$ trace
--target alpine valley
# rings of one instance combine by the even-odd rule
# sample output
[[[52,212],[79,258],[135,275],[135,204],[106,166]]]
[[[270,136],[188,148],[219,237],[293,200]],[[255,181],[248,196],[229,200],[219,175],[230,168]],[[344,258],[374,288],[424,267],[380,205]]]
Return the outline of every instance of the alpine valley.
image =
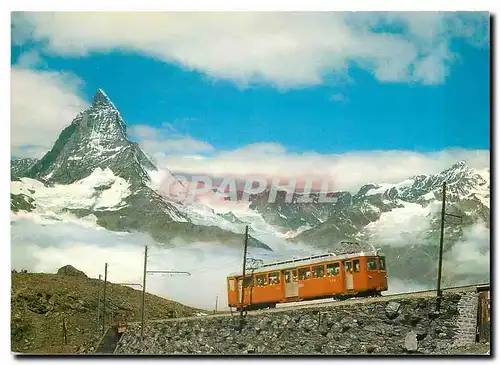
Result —
[[[426,287],[435,281],[440,228],[441,196],[442,182],[447,181],[447,199],[446,212],[460,217],[447,216],[445,226],[444,285],[489,282],[490,228],[490,169],[480,170],[469,167],[465,161],[459,161],[438,174],[413,176],[396,184],[379,184],[368,182],[356,192],[339,191],[332,194],[337,198],[336,203],[320,203],[315,199],[309,203],[302,203],[300,194],[294,194],[292,203],[285,202],[285,191],[278,192],[278,199],[273,203],[268,202],[268,191],[252,196],[249,203],[222,208],[199,202],[188,204],[167,199],[161,193],[155,180],[160,168],[127,136],[126,124],[116,107],[102,90],[98,90],[89,109],[82,112],[62,131],[51,150],[40,159],[16,159],[11,161],[11,224],[21,217],[30,217],[38,222],[67,221],[117,232],[140,232],[148,234],[159,244],[168,246],[172,241],[179,239],[186,243],[200,241],[221,243],[237,247],[242,245],[245,226],[250,226],[250,246],[272,251],[271,241],[278,239],[291,246],[309,247],[312,253],[334,250],[345,240],[369,243],[386,254],[390,278]]]

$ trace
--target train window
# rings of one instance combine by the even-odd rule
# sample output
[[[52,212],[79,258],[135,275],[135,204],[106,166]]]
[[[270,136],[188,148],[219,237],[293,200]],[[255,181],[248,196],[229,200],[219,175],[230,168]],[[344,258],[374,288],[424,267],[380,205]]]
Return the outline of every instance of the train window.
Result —
[[[290,273],[291,272],[287,271],[285,273],[285,281],[286,283],[290,283],[291,278]]]
[[[371,270],[377,270],[377,266],[376,259],[374,258],[368,258],[367,263],[367,270],[373,271]]]
[[[235,279],[233,278],[229,280],[229,283],[230,291],[235,291]]]
[[[257,275],[256,278],[256,286],[259,287],[265,286],[268,285],[267,275],[265,274],[261,275]]]
[[[331,264],[327,264],[327,276],[335,276],[339,274],[340,270],[340,268],[339,263],[335,263]]]
[[[385,257],[379,257],[379,260],[380,270],[385,271],[386,267],[385,264]]]
[[[317,266],[313,267],[313,277],[316,278],[320,278],[324,277],[324,267],[322,264],[321,266]]]
[[[349,262],[345,262],[345,271],[348,272],[352,272],[352,262],[348,261]]]
[[[269,274],[269,284],[272,285],[279,284],[280,282],[279,278],[279,274],[278,272],[274,272]]]
[[[360,261],[358,260],[353,260],[354,268],[354,272],[356,273],[360,271]]]
[[[301,268],[303,269],[299,269],[299,273],[298,274],[299,280],[304,280],[309,279],[311,275],[310,268]]]
[[[253,277],[245,277],[244,280],[244,285],[247,289],[247,287],[252,287],[253,285]]]

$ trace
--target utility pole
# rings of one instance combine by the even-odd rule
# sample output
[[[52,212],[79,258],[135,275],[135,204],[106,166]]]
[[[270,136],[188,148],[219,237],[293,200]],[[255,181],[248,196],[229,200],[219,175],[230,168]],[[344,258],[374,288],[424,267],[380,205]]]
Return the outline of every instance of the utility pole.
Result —
[[[217,308],[218,300],[218,296],[216,296],[215,305],[214,315],[216,312],[217,314]]]
[[[106,312],[106,293],[107,277],[107,273],[108,265],[109,264],[105,263],[105,273],[104,280],[103,299],[103,306],[102,325],[102,330],[104,334],[106,326],[105,320]]]
[[[145,310],[145,295],[146,285],[147,265],[147,251],[148,247],[147,244],[145,247],[144,258],[143,281],[142,288],[143,289],[142,293],[141,312],[141,341],[143,341],[144,331]]]
[[[441,290],[441,286],[442,264],[443,244],[444,238],[444,225],[446,197],[446,180],[442,187],[442,201],[441,222],[440,241],[439,256],[438,267],[437,290],[437,294],[436,311],[440,311],[441,297],[442,295]]]
[[[436,311],[439,312],[441,303],[442,295],[441,283],[442,273],[442,262],[444,239],[444,230],[445,216],[451,216],[462,219],[462,217],[454,214],[446,213],[446,181],[444,181],[442,187],[442,201],[441,222],[440,239],[439,256],[438,267],[437,288]]]
[[[245,282],[246,260],[247,255],[248,235],[248,224],[245,229],[244,249],[243,260],[243,264],[242,281],[240,297],[240,332],[242,331],[243,325],[243,310],[244,304]]]
[[[252,305],[253,293],[253,288],[255,285],[255,281],[254,283],[253,278],[255,270],[264,262],[260,259],[251,258],[247,259],[247,260],[250,266],[252,281],[250,287],[250,292],[249,305]]]
[[[165,275],[163,274],[169,275],[184,274],[190,276],[192,273],[181,271],[157,270],[147,270],[147,257],[148,247],[146,244],[145,248],[144,257],[143,277],[142,290],[141,313],[141,341],[143,341],[144,337],[145,312],[145,300],[146,284],[146,280],[147,274],[160,274]]]
[[[97,333],[101,332],[100,331],[100,320],[99,322],[100,316],[100,312],[101,298],[101,294],[100,285],[99,285],[98,284],[98,298],[97,315],[97,321],[96,319],[97,327]],[[102,275],[100,273],[99,275],[99,284],[101,284],[100,283]]]

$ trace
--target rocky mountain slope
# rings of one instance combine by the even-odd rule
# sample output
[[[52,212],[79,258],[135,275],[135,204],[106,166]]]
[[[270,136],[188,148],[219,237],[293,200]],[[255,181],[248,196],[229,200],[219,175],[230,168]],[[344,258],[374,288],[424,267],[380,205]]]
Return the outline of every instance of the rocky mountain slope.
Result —
[[[101,335],[97,321],[97,309],[100,302],[102,314],[102,293],[103,281],[86,277],[84,273],[66,269],[54,274],[28,273],[12,272],[11,309],[11,347],[14,352],[38,354],[51,354],[89,352],[97,343]],[[108,283],[106,291],[107,298],[106,303],[107,325],[111,325],[140,320],[141,291],[124,286]],[[147,317],[150,319],[183,317],[205,312],[147,293],[146,298]],[[65,345],[63,333],[63,317],[67,332]]]
[[[333,241],[361,238],[372,240],[377,238],[371,229],[384,215],[397,209],[401,212],[405,210],[423,210],[426,216],[438,214],[441,208],[441,194],[443,181],[447,181],[447,212],[463,216],[460,226],[466,226],[481,220],[485,221],[489,227],[490,195],[489,170],[479,171],[468,167],[464,161],[460,161],[442,172],[434,175],[419,175],[408,179],[400,183],[379,185],[372,184],[364,185],[354,196],[347,192],[343,192],[342,201],[330,206],[326,214],[328,218],[318,224],[312,229],[298,235],[293,239],[306,241],[316,245],[327,245]],[[439,220],[432,219],[429,234],[435,233],[439,226]]]
[[[11,161],[11,178],[16,178],[20,176],[26,176],[27,172],[38,160],[39,159],[31,158],[20,158]]]

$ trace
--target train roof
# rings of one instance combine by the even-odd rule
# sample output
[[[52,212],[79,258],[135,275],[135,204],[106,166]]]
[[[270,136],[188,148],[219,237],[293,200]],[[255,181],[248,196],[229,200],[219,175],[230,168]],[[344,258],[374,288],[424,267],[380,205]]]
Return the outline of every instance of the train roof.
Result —
[[[303,266],[315,264],[330,261],[344,260],[358,257],[371,256],[379,256],[377,252],[372,251],[368,252],[363,252],[344,254],[339,255],[332,253],[321,254],[308,257],[292,259],[280,261],[273,262],[266,264],[264,264],[257,268],[253,270],[251,270],[254,274],[264,272],[279,270],[291,269],[299,266]],[[242,276],[241,272],[237,273],[233,273],[227,276],[232,277]],[[247,268],[247,273],[249,270]]]

